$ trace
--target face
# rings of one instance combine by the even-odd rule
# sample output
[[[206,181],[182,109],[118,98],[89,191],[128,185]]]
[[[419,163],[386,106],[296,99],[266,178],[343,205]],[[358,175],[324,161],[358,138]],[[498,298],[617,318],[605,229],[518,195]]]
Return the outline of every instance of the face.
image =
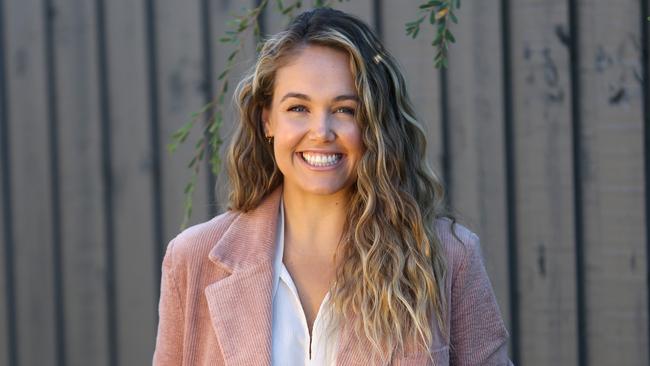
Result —
[[[308,45],[297,53],[288,63],[276,71],[272,102],[269,108],[263,110],[262,117],[266,134],[274,138],[274,153],[277,164],[284,177],[284,189],[305,194],[326,195],[345,194],[356,180],[356,167],[364,151],[359,127],[355,119],[355,114],[359,104],[352,74],[349,67],[349,57],[347,53],[325,46]]]

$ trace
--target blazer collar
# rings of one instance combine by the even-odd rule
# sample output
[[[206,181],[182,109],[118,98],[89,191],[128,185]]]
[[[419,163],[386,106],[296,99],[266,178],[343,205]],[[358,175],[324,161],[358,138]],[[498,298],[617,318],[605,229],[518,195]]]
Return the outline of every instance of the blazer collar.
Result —
[[[218,338],[225,363],[229,366],[250,365],[270,365],[271,359],[273,261],[275,249],[276,228],[282,187],[278,188],[266,197],[257,208],[246,213],[239,214],[209,253],[209,259],[227,270],[230,274],[207,286],[205,292],[213,328]]]
[[[282,186],[280,186],[264,198],[258,207],[248,212],[239,214],[234,220],[222,237],[214,246],[208,255],[210,260],[232,272],[249,269],[259,264],[272,264],[275,251],[276,226],[278,218],[280,201],[282,193]]]

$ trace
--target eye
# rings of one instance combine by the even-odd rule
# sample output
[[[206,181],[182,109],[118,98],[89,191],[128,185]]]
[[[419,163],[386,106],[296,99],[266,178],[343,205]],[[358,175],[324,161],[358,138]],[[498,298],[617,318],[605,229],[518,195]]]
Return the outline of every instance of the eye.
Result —
[[[296,105],[289,108],[288,111],[295,112],[303,112],[307,111],[307,108],[304,106],[300,105]]]
[[[356,114],[355,113],[355,109],[354,108],[346,107],[340,107],[335,110],[336,113],[340,112],[345,113],[352,115]]]

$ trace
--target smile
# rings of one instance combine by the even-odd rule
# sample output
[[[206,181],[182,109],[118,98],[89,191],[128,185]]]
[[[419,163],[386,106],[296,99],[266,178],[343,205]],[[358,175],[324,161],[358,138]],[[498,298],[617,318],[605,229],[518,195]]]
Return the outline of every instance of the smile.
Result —
[[[302,152],[300,154],[303,160],[312,166],[317,167],[324,167],[336,165],[342,158],[342,154],[336,153],[332,153],[326,154],[310,152]]]

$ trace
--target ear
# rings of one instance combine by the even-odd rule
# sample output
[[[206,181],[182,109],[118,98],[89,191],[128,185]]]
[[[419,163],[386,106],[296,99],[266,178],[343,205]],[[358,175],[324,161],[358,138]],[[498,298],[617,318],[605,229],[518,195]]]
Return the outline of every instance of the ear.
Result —
[[[265,136],[272,136],[273,134],[270,121],[269,120],[270,115],[270,111],[268,107],[264,107],[262,110],[261,118],[263,125]]]

